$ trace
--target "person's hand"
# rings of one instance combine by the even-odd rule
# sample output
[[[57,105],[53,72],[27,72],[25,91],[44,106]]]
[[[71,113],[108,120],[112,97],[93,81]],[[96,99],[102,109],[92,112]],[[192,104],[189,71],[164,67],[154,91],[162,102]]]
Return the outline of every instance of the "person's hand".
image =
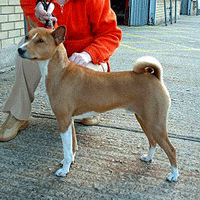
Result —
[[[51,18],[52,22],[56,22],[57,20],[57,18],[56,17],[52,17],[52,13],[55,7],[53,3],[50,3],[49,7],[48,5],[48,10],[46,11],[45,12],[44,7],[42,3],[41,2],[37,2],[39,3],[37,4],[35,10],[35,14],[40,23],[41,23],[45,24],[48,19],[49,21],[49,16],[51,16]]]
[[[86,52],[76,53],[76,52],[72,54],[72,55],[68,58],[76,64],[84,66],[87,66],[88,63],[92,61],[92,59],[90,55],[91,54],[89,54]]]

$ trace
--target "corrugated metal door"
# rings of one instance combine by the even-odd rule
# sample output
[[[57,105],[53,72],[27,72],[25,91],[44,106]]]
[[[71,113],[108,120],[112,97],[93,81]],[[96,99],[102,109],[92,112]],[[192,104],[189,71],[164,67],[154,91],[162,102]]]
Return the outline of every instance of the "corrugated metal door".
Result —
[[[149,0],[129,0],[129,25],[132,26],[140,26],[148,24],[149,7]]]

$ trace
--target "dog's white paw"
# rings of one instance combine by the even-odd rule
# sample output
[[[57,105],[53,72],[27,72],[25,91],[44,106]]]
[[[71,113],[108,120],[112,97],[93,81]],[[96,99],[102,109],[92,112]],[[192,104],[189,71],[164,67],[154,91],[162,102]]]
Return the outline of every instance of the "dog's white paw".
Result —
[[[152,160],[152,158],[147,154],[145,154],[141,156],[141,160],[145,162],[151,162]]]
[[[171,167],[171,171],[168,175],[166,179],[166,180],[170,182],[174,181],[178,181],[179,174],[178,169],[177,167]]]
[[[64,160],[62,160],[63,167],[56,172],[56,176],[62,176],[62,177],[66,176],[69,171],[69,170],[71,163],[72,162],[68,163]]]
[[[61,162],[61,164],[64,166],[62,168],[58,170],[55,174],[57,175],[55,176],[59,176],[63,177],[67,175],[67,173],[69,173],[70,166],[72,162],[70,161],[66,161],[64,158]]]
[[[153,146],[151,146],[149,150],[148,154],[145,154],[141,156],[141,160],[145,162],[151,162],[153,159],[155,151],[155,147]]]
[[[167,181],[171,182],[174,181],[178,181],[178,175],[171,172],[172,173],[169,173],[167,177]]]
[[[56,173],[56,176],[62,177],[66,176],[69,171],[69,168],[67,169],[63,167],[64,168],[59,169]]]

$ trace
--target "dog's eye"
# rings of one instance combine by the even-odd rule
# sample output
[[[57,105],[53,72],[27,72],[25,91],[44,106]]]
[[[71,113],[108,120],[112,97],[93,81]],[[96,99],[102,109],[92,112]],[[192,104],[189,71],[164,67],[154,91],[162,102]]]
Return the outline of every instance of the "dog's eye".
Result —
[[[38,41],[38,43],[43,43],[44,41],[40,38]]]

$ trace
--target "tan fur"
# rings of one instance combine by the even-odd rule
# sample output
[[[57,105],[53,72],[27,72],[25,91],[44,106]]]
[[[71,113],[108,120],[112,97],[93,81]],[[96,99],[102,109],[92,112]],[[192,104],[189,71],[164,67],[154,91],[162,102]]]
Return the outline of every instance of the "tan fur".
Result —
[[[155,147],[157,143],[164,149],[173,167],[177,167],[176,150],[170,142],[167,135],[167,113],[170,106],[170,97],[162,79],[162,66],[157,60],[151,57],[144,57],[139,59],[134,66],[133,71],[115,72],[110,73],[98,72],[93,71],[84,67],[79,66],[69,61],[66,51],[63,44],[54,43],[56,33],[52,34],[51,31],[40,28],[30,30],[29,36],[33,35],[38,31],[38,37],[27,46],[28,55],[34,57],[38,56],[37,60],[51,59],[51,60],[48,66],[48,76],[46,80],[46,84],[47,92],[49,96],[52,109],[57,119],[60,131],[65,132],[70,124],[71,124],[72,116],[75,116],[92,111],[100,113],[117,108],[123,108],[132,111],[135,115],[149,141],[149,145]],[[38,47],[37,41],[41,36],[46,42]],[[75,135],[73,142],[76,143]]]

